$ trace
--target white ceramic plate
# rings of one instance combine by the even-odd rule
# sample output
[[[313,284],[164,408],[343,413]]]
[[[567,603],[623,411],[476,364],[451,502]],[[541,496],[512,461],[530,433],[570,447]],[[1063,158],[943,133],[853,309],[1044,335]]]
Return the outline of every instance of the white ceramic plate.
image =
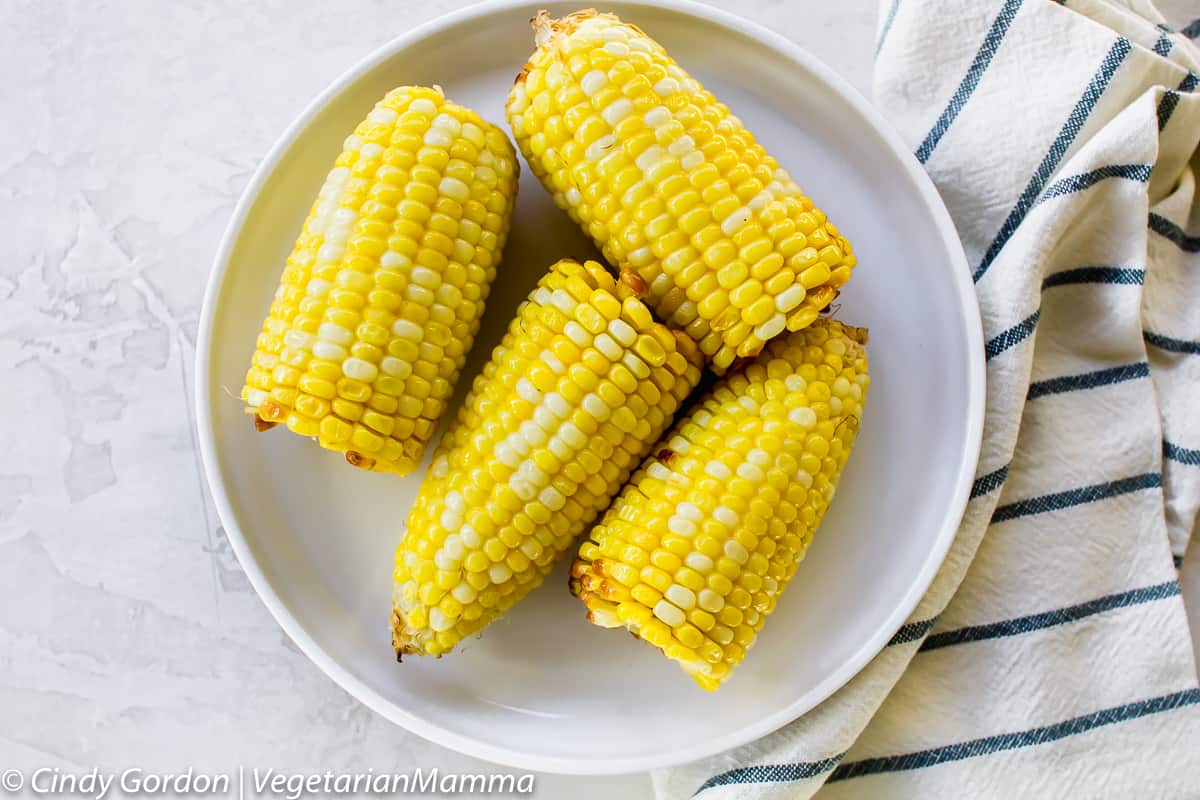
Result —
[[[257,435],[229,391],[237,392],[286,254],[344,137],[386,91],[398,84],[440,84],[449,96],[503,126],[506,92],[533,48],[528,19],[543,5],[557,17],[577,4],[500,2],[475,7],[423,26],[368,57],[311,104],[270,152],[240,201],[216,259],[200,323],[196,379],[200,445],[211,488],[228,536],[251,582],[287,633],[331,677],[375,711],[433,741],[487,759],[525,768],[578,773],[630,772],[684,762],[748,742],[800,716],[845,683],[881,649],[915,606],[944,557],[964,508],[979,449],[984,401],[983,350],[978,312],[965,261],[949,217],[916,160],[863,99],[814,58],[780,36],[708,7],[681,3],[608,2],[606,7],[650,33],[736,112],[855,244],[860,264],[841,299],[841,319],[871,328],[872,387],[860,436],[836,500],[797,575],[745,663],[717,693],[704,693],[674,664],[627,635],[590,626],[566,587],[564,565],[509,615],[446,659],[394,662],[388,632],[391,556],[420,479],[368,474],[347,467],[340,456],[283,431]],[[557,257],[588,257],[594,250],[524,167],[513,232],[461,390],[493,347],[520,299]]]

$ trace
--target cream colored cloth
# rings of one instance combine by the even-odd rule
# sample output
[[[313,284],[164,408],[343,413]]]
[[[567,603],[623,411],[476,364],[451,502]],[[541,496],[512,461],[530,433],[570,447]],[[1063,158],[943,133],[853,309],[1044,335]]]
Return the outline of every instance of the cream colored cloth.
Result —
[[[946,562],[912,618],[866,669],[821,706],[770,737],[712,759],[653,775],[660,799],[827,798],[1197,797],[1200,793],[1200,691],[1176,572],[1200,507],[1200,159],[1199,22],[1174,33],[1149,3],[1078,0],[884,0],[875,84],[876,101],[932,176],[955,220],[975,278],[987,345],[988,405],[983,449],[971,502]]]

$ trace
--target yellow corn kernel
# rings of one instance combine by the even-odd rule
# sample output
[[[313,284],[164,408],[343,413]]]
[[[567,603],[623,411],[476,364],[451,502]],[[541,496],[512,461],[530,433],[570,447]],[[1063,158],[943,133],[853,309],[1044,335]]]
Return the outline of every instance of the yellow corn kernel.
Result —
[[[662,47],[640,30],[609,14],[586,10],[554,20],[542,11],[533,20],[538,45],[507,97],[507,115],[518,145],[534,172],[561,208],[589,234],[613,264],[636,272],[650,286],[649,303],[663,319],[687,330],[720,373],[738,356],[753,356],[774,336],[809,325],[849,277],[856,260],[850,245],[729,109],[687,75]]]
[[[743,658],[792,575],[829,503],[857,432],[869,383],[865,349],[866,331],[819,319],[805,329],[769,341],[755,360],[717,384],[652,451],[580,548],[571,570],[573,586],[588,587],[609,575],[635,576],[620,610],[610,621],[595,611],[602,598],[586,589],[578,594],[593,613],[590,618],[630,630],[676,660],[704,689],[715,690]]]
[[[562,261],[552,267],[520,308],[507,333],[480,374],[434,454],[396,554],[392,641],[400,654],[439,654],[488,625],[542,581],[557,559],[608,504],[700,379],[702,363],[698,346],[656,322],[638,295],[646,289],[641,280],[627,273],[619,285],[595,262]],[[639,580],[640,569],[649,567],[649,554],[632,543],[622,543],[607,556],[596,553],[600,567],[585,585],[576,581],[571,588],[594,599],[597,624],[621,624],[617,603],[636,610],[636,599],[651,590]],[[653,393],[656,406],[637,416],[627,406],[630,398]],[[595,345],[591,329],[617,331],[603,345]],[[642,371],[634,375],[625,359],[643,352]],[[649,617],[639,611],[625,618],[638,626]],[[449,591],[451,603],[434,590]]]
[[[263,429],[285,419],[294,432],[316,437],[325,448],[346,453],[347,461],[362,468],[404,474],[414,469],[451,394],[478,325],[507,233],[517,188],[518,168],[514,151],[502,133],[473,112],[445,99],[439,88],[400,87],[383,98],[353,132],[320,191],[288,260],[248,370],[242,396]],[[472,203],[479,203],[490,226],[484,238],[471,214]],[[463,326],[453,336],[449,323]]]

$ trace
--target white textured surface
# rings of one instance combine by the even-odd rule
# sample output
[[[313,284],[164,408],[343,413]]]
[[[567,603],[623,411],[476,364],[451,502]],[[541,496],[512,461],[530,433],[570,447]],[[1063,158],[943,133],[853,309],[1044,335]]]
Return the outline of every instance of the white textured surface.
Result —
[[[365,53],[410,26],[464,3],[296,2],[164,4],[148,0],[117,5],[6,1],[0,9],[0,218],[6,222],[0,267],[0,648],[0,767],[120,767],[229,769],[239,764],[286,769],[403,771],[419,766],[470,771],[482,766],[393,727],[349,698],[292,647],[250,590],[230,552],[208,500],[195,455],[190,409],[195,320],[213,251],[238,196],[263,153],[312,96]],[[876,11],[873,0],[820,5],[763,0],[742,0],[725,6],[800,42],[864,91],[869,83]],[[538,797],[649,797],[645,776],[581,780],[540,777]],[[1200,611],[1200,555],[1194,547],[1189,559],[1193,626]]]

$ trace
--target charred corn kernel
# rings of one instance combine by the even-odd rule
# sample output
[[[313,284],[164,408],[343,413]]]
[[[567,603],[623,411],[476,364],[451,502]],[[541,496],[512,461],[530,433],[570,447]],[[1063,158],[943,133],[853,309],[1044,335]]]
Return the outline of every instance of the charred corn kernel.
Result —
[[[396,553],[392,626],[397,653],[441,655],[494,620],[544,579],[556,561],[608,503],[672,420],[672,416],[700,379],[703,357],[689,337],[657,323],[636,295],[642,282],[627,272],[618,284],[598,262],[561,261],[553,266],[523,304],[438,446],[407,523],[407,532]],[[596,562],[612,568],[596,570],[584,594],[610,606],[633,601],[628,585],[644,590],[637,573],[648,564],[648,554],[632,543]],[[651,350],[649,361],[636,376],[622,364],[640,350]],[[630,419],[635,400],[652,390],[655,400]],[[603,346],[591,330],[613,330],[618,329]],[[448,590],[457,603],[447,603],[432,587]]]
[[[534,18],[536,49],[510,91],[506,112],[518,145],[532,169],[557,203],[590,235],[613,265],[636,271],[649,285],[648,303],[667,323],[687,330],[721,373],[739,356],[753,356],[774,336],[809,325],[849,278],[856,259],[850,245],[730,110],[683,70],[654,39],[612,15],[587,10],[554,21],[543,11]]]
[[[797,567],[832,497],[855,438],[869,383],[865,345],[867,331],[822,318],[804,330],[771,340],[756,360],[721,380],[652,451],[580,547],[570,572],[572,589],[589,608],[589,619],[600,626],[627,628],[677,661],[705,689],[714,690],[743,658]],[[601,575],[634,576],[618,599],[610,599],[592,589]],[[835,371],[826,360],[831,354],[839,357],[842,367]],[[836,412],[829,403],[831,397],[841,402]]]
[[[445,99],[439,89],[401,86],[382,99],[349,138],[320,191],[289,258],[254,353],[241,395],[262,430],[281,420],[299,434],[316,437],[323,447],[345,453],[349,462],[363,468],[405,474],[415,469],[444,409],[475,336],[507,234],[517,188],[518,170],[515,152],[502,132],[470,111]]]

